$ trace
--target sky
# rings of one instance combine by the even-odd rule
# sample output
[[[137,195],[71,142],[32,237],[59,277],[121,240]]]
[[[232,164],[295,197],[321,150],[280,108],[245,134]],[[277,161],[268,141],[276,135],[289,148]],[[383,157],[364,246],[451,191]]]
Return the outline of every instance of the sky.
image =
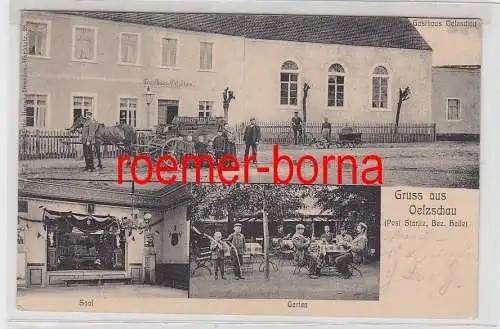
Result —
[[[410,20],[428,43],[433,49],[433,66],[444,65],[481,65],[482,49],[482,27],[481,20],[473,19],[459,19],[461,20],[447,19],[410,18]],[[457,24],[467,24],[470,26],[452,26]]]

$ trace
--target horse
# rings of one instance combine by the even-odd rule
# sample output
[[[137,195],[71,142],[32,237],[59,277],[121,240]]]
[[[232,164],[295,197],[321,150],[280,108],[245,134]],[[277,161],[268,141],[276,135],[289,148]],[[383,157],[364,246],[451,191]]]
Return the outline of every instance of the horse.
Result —
[[[123,123],[113,126],[108,127],[101,123],[98,123],[98,127],[95,133],[95,143],[94,145],[96,154],[98,161],[98,168],[103,168],[101,158],[102,158],[101,151],[101,145],[115,145],[124,151],[125,155],[132,157],[135,152],[135,146],[137,142],[137,134],[135,130],[132,126]],[[78,116],[75,120],[69,131],[73,132],[83,127],[86,120],[83,116]]]

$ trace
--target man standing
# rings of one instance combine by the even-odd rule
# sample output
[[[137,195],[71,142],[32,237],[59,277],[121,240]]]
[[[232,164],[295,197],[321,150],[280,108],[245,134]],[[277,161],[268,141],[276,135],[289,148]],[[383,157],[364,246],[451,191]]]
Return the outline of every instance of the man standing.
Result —
[[[83,153],[85,160],[86,165],[84,171],[91,170],[89,171],[94,171],[94,167],[93,154],[95,142],[95,137],[98,126],[99,125],[97,121],[92,118],[92,112],[88,111],[85,115],[85,122],[82,128],[82,135]]]
[[[311,241],[303,235],[305,228],[303,224],[296,224],[296,231],[292,238],[292,242],[294,246],[295,250],[294,261],[295,259],[296,264],[300,265],[305,263],[309,265],[309,274],[311,279],[317,279],[320,275],[319,259],[314,254],[310,253],[308,249],[310,245]]]
[[[245,161],[248,156],[249,152],[249,149],[252,148],[252,156],[254,157],[253,162],[255,164],[258,162],[256,161],[257,155],[257,146],[260,140],[261,136],[260,127],[257,126],[255,118],[251,118],[250,121],[250,125],[246,126],[244,133],[244,140],[246,145],[245,150]]]
[[[298,112],[296,110],[294,113],[294,117],[292,117],[291,123],[294,136],[294,142],[296,146],[298,143],[298,136],[301,136],[302,138],[302,127],[303,123],[302,119],[298,116]]]
[[[230,234],[226,240],[232,244],[235,248],[231,248],[232,261],[233,263],[236,280],[244,279],[241,274],[241,266],[243,262],[243,255],[245,252],[246,247],[245,246],[245,238],[241,231],[241,224],[237,223],[234,226],[234,232]]]
[[[324,139],[328,141],[332,140],[331,139],[331,131],[332,127],[330,122],[329,124],[328,118],[325,118],[323,124],[322,122],[321,134]]]
[[[213,141],[213,146],[215,159],[215,164],[218,168],[220,159],[224,156],[226,145],[226,139],[223,134],[223,133],[220,129]]]

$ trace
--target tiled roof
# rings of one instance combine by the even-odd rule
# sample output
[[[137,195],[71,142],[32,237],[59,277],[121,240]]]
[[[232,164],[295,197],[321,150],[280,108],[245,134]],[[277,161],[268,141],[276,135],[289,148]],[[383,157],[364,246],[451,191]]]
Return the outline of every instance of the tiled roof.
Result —
[[[94,12],[62,12],[57,13],[83,16],[91,18],[185,30],[234,36],[244,36],[251,39],[273,40],[329,44],[427,50],[433,50],[408,19],[399,17],[369,16],[290,15],[219,14],[207,13],[197,14],[179,13],[113,12],[108,11]]]
[[[433,66],[433,69],[451,69],[468,70],[480,70],[482,66],[478,65],[443,65],[441,66]]]

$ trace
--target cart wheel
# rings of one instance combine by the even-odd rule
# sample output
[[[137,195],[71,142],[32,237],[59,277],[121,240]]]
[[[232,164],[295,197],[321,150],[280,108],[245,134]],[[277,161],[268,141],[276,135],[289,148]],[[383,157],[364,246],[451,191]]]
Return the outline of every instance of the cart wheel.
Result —
[[[280,133],[278,136],[278,144],[282,145],[287,146],[291,144],[293,140],[293,133],[287,132],[283,132],[285,133]]]
[[[309,132],[303,133],[302,139],[303,137],[303,144],[306,145],[310,143],[314,140],[314,137],[312,133]]]

